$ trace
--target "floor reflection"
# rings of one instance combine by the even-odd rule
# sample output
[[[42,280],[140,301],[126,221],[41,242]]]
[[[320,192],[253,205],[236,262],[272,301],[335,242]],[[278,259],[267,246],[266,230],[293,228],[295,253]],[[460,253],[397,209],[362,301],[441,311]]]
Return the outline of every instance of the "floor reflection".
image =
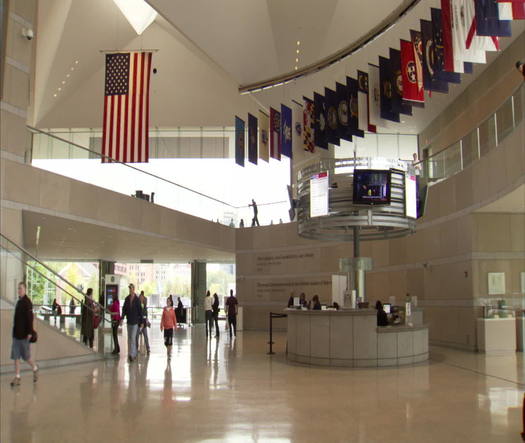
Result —
[[[285,335],[275,336],[277,353],[273,358],[266,355],[266,333],[244,332],[231,341],[225,333],[218,339],[206,340],[202,327],[182,328],[176,331],[172,359],[168,361],[159,324],[153,324],[150,331],[151,355],[147,355],[142,348],[137,363],[126,362],[126,331],[120,337],[122,354],[120,359],[43,371],[37,386],[25,375],[19,389],[6,389],[10,377],[1,376],[1,442],[106,441],[146,442],[165,441],[345,441],[476,442],[519,441],[524,375],[517,374],[523,366],[523,354],[495,357],[437,348],[431,352],[438,357],[425,364],[400,368],[352,369],[317,368],[288,364],[284,357]]]

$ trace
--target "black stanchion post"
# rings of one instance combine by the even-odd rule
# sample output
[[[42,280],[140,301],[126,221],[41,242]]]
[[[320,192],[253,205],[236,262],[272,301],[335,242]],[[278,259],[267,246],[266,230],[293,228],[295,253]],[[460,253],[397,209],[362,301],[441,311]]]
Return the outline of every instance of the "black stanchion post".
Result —
[[[269,352],[266,354],[271,355],[273,355],[274,354],[273,349],[273,321],[272,323],[273,318],[273,314],[271,311],[269,314],[269,343],[268,341],[269,347]]]

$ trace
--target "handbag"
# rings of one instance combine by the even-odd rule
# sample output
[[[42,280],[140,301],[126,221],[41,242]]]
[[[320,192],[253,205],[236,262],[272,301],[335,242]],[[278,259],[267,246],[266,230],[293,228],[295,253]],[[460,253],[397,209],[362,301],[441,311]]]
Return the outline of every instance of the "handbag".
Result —
[[[31,337],[29,341],[31,343],[36,343],[38,339],[38,335],[36,331],[34,329],[31,334]]]
[[[100,316],[96,315],[93,318],[93,325],[94,329],[97,329],[99,325],[101,320]]]

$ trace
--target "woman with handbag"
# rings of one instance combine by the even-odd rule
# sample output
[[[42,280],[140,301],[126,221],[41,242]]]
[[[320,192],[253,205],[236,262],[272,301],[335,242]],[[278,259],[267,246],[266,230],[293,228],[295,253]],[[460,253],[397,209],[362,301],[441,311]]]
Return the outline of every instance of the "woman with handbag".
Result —
[[[95,305],[92,299],[93,289],[89,287],[86,293],[85,299],[81,307],[81,334],[83,343],[93,349],[94,336],[95,322]]]

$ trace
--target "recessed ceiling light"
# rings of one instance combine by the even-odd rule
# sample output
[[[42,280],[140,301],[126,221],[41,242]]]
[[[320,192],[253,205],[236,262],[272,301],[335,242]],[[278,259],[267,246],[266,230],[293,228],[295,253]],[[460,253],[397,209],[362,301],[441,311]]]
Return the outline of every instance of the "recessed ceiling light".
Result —
[[[80,62],[77,60],[76,59],[75,64],[78,64]]]
[[[61,91],[63,89],[59,87],[58,90],[59,91]]]
[[[298,68],[299,67],[295,66],[295,70],[298,70]]]
[[[298,45],[300,45],[300,41],[298,39],[297,44]]]
[[[58,97],[57,96],[56,92],[55,94],[53,94],[54,97]]]
[[[74,67],[71,67],[70,70],[73,71],[74,71]]]
[[[299,59],[297,58],[295,60],[297,64],[299,61]]]
[[[63,80],[62,83],[63,84],[65,84],[67,82]]]
[[[296,53],[299,54],[300,52],[299,48],[298,50],[297,48]]]
[[[69,78],[70,76],[69,72],[67,75],[66,73],[66,77]]]

